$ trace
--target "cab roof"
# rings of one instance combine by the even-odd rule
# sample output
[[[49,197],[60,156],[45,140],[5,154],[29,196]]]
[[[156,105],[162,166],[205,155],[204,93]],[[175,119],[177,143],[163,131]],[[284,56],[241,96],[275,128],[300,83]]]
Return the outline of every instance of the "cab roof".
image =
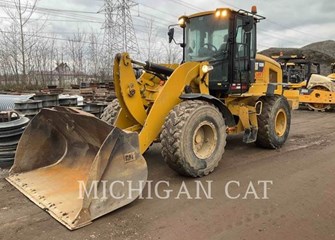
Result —
[[[255,14],[251,12],[244,10],[241,9],[237,11],[233,9],[229,8],[218,8],[221,10],[227,10],[234,13],[246,16],[252,16],[258,21],[263,20],[266,18],[260,15],[256,14]],[[188,16],[186,17],[191,18],[199,17],[203,16],[215,14],[216,10],[213,11],[207,11],[195,13]]]

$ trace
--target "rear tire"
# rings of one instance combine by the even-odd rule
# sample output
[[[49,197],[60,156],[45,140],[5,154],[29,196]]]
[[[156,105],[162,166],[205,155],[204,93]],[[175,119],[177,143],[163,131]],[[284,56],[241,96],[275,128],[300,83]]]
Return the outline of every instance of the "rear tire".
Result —
[[[162,147],[162,154],[164,159],[168,166],[177,172],[185,176],[198,177],[206,176],[214,170],[217,166],[222,157],[225,150],[226,140],[226,129],[225,122],[221,113],[214,105],[203,101],[195,100],[185,101],[176,106],[169,114],[166,119],[160,136]]]
[[[111,125],[114,125],[115,122],[121,109],[121,107],[119,103],[118,99],[114,99],[104,110],[104,111],[101,116],[101,120],[106,122],[107,123]]]
[[[281,148],[287,140],[290,131],[291,119],[291,112],[290,107],[288,102],[285,97],[279,96],[275,96],[273,97],[263,97],[260,99],[263,103],[263,107],[261,115],[258,116],[258,132],[256,144],[257,145],[264,148],[275,149]]]

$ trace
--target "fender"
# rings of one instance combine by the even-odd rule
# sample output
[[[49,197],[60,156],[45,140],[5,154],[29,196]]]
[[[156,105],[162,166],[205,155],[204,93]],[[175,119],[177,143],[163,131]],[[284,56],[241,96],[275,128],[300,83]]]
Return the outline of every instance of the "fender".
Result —
[[[228,127],[232,127],[236,126],[236,123],[234,117],[231,112],[228,108],[222,101],[217,98],[216,98],[213,96],[204,94],[196,93],[192,93],[188,94],[184,94],[180,96],[180,99],[185,100],[200,100],[209,102],[215,105],[220,111],[225,119],[225,121]]]

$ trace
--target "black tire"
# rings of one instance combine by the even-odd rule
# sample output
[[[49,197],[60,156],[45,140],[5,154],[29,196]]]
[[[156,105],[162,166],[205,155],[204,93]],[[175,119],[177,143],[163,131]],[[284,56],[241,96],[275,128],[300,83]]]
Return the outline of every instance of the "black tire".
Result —
[[[185,101],[177,105],[169,114],[166,119],[160,136],[162,147],[162,154],[165,161],[173,170],[185,176],[198,177],[203,177],[214,171],[222,157],[225,150],[226,140],[226,128],[224,118],[218,109],[213,105],[203,101],[194,100],[190,101]]]
[[[114,124],[119,113],[121,109],[121,107],[119,103],[118,99],[114,99],[104,110],[104,111],[101,116],[101,120],[102,120],[111,125],[115,125]]]
[[[275,96],[273,97],[263,97],[260,99],[263,103],[263,107],[261,115],[258,116],[258,132],[256,144],[257,145],[264,148],[275,149],[281,148],[287,140],[290,131],[291,119],[291,110],[287,99],[281,96]],[[279,124],[277,128],[280,130],[276,130],[276,124]]]

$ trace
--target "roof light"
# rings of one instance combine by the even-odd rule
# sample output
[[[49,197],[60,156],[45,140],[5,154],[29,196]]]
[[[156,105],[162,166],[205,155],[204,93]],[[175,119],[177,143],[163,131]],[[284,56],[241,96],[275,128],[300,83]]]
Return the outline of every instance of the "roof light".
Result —
[[[228,11],[229,10],[220,8],[216,10],[215,15],[216,18],[224,18],[228,16]]]
[[[251,11],[252,14],[257,14],[257,6],[253,5],[255,6],[252,6]]]
[[[221,17],[226,17],[228,14],[227,10],[223,10],[221,13]]]

